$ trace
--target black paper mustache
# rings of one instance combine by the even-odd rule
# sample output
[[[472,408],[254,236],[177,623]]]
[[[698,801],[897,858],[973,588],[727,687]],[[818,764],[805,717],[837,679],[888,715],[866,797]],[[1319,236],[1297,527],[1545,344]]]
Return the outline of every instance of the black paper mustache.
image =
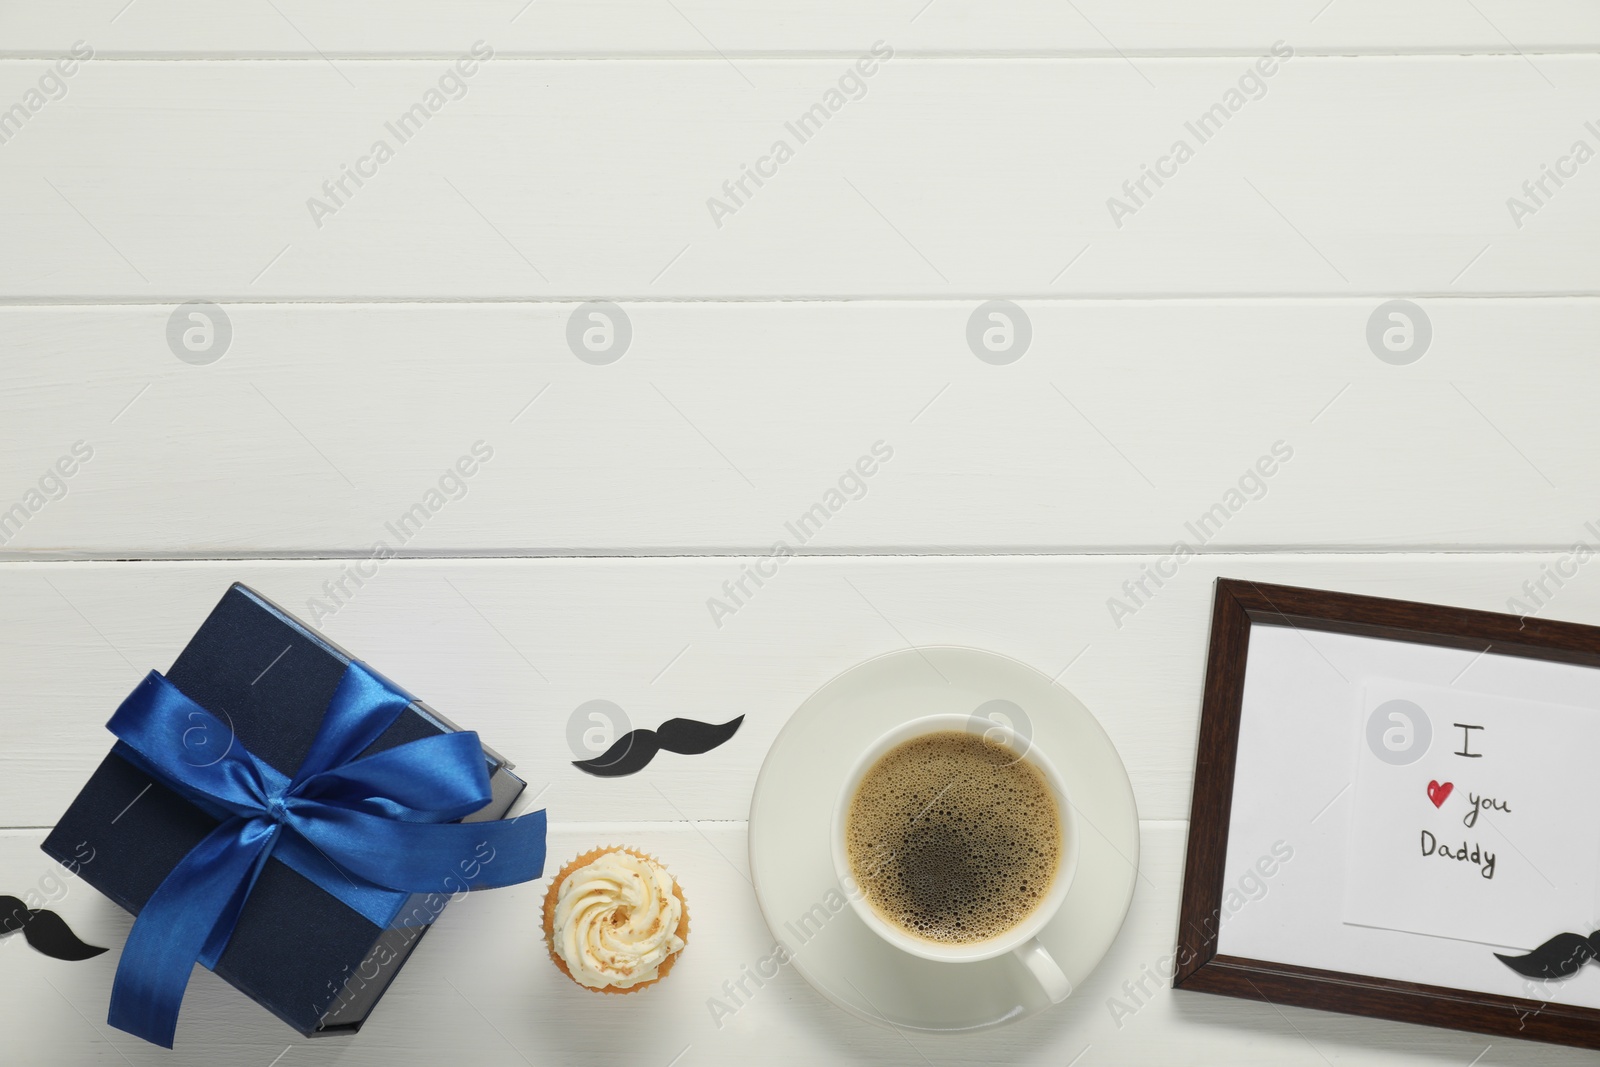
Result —
[[[731,738],[742,723],[742,715],[723,724],[710,724],[683,718],[668,719],[657,730],[643,729],[633,730],[618,739],[601,755],[587,760],[573,761],[574,765],[589,774],[602,777],[618,777],[634,774],[644,769],[660,750],[685,755],[696,755],[712,750]]]
[[[1530,977],[1550,980],[1568,978],[1578,973],[1586,962],[1600,957],[1600,931],[1596,931],[1587,937],[1569,932],[1556,935],[1526,955],[1512,956],[1496,953],[1496,957],[1517,973]]]
[[[103,953],[108,949],[86,944],[73,933],[64,920],[49,910],[29,909],[21,899],[7,895],[0,895],[0,935],[21,930],[29,945],[46,955],[56,959],[74,961],[90,959]]]

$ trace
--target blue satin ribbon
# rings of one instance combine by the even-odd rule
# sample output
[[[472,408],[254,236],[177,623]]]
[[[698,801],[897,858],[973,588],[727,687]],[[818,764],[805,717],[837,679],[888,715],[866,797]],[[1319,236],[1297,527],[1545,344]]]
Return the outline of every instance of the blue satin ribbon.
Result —
[[[334,694],[306,757],[292,779],[250,754],[227,727],[153,670],[119,708],[107,726],[121,740],[116,750],[221,821],[168,875],[138,915],[122,952],[110,1001],[109,1024],[171,1049],[181,1002],[195,961],[213,969],[268,858],[275,855],[378,925],[389,926],[409,895],[512,885],[542,876],[546,822],[543,810],[514,819],[465,824],[453,822],[488,805],[492,795],[480,740],[473,731],[430,736],[357,760],[411,702],[410,697],[361,664],[352,661]],[[198,730],[205,745],[190,743]]]

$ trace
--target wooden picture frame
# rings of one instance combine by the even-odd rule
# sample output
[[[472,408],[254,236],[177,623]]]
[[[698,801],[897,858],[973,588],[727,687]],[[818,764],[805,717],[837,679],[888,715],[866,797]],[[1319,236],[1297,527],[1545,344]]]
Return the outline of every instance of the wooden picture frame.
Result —
[[[1600,668],[1600,629],[1566,622],[1222,578],[1217,579],[1198,742],[1173,988],[1589,1048],[1600,1048],[1600,1009],[1492,994],[1218,953],[1229,830],[1232,812],[1250,636],[1254,626],[1282,626],[1406,642]]]

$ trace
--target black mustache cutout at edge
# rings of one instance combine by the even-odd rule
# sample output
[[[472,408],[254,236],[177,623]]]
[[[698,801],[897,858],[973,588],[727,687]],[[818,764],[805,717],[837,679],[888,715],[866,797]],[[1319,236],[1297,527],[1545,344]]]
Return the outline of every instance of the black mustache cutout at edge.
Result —
[[[1587,937],[1569,932],[1556,935],[1526,955],[1512,956],[1496,953],[1496,957],[1513,970],[1527,977],[1550,980],[1568,978],[1578,973],[1586,962],[1600,957],[1600,931],[1596,931]]]
[[[660,750],[683,755],[696,755],[712,750],[729,740],[738,730],[745,716],[741,715],[723,724],[710,724],[683,718],[669,719],[655,730],[639,729],[631,731],[616,741],[601,755],[587,760],[573,761],[574,766],[592,775],[603,777],[619,777],[633,774],[645,769]]]
[[[29,909],[22,900],[8,895],[0,895],[0,935],[20,930],[30,946],[44,954],[56,959],[72,961],[86,960],[104,953],[107,949],[86,944],[73,933],[65,921],[53,912],[47,910]]]

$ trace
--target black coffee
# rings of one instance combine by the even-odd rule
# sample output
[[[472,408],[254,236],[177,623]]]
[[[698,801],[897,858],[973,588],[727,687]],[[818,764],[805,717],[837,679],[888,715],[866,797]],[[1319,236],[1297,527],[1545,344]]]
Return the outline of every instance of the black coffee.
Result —
[[[1055,798],[1042,773],[1007,749],[963,731],[943,731],[912,739],[890,750],[869,769],[850,802],[845,829],[850,868],[864,895],[882,918],[904,931],[938,943],[961,944],[994,938],[1020,923],[1049,892],[1063,849],[1061,822]]]

